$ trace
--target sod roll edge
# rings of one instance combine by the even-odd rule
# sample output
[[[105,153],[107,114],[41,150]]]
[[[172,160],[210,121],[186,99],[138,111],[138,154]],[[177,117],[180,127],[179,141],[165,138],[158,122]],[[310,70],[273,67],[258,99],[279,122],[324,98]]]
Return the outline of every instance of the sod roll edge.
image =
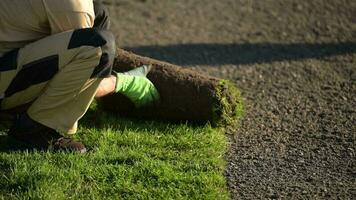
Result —
[[[174,122],[182,122],[187,121],[197,123],[210,123],[214,126],[224,126],[230,124],[234,124],[241,117],[243,109],[242,99],[239,91],[235,85],[230,81],[217,78],[206,75],[168,63],[145,57],[121,49],[117,49],[117,56],[113,68],[115,71],[122,72],[144,65],[153,65],[152,69],[147,76],[153,82],[160,94],[161,98],[160,102],[154,106],[144,108],[136,109],[132,103],[124,96],[120,94],[109,95],[100,99],[99,104],[104,110],[116,113],[122,116],[149,119],[156,119]]]

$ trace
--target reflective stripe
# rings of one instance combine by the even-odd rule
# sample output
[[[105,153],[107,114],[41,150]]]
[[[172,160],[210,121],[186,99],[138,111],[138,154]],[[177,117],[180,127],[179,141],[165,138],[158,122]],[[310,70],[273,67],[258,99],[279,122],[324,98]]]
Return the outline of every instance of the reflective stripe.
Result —
[[[17,73],[14,79],[13,79],[5,92],[5,97],[9,97],[16,93],[24,90],[28,88],[33,85],[45,82],[51,79],[58,71],[59,56],[57,55],[53,55],[37,60],[36,60],[23,66],[21,70]]]
[[[15,70],[17,67],[17,58],[19,49],[15,49],[7,53],[1,57],[0,58],[0,72],[3,71]]]

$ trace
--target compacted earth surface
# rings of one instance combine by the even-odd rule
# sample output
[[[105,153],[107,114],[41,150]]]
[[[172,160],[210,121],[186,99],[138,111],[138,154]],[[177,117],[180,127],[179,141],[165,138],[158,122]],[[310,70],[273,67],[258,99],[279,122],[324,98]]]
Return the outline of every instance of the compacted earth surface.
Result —
[[[356,0],[238,0],[188,0],[172,1],[150,0],[107,0],[112,20],[112,30],[116,33],[118,46],[133,52],[173,63],[215,76],[233,81],[240,89],[245,100],[245,115],[240,124],[226,129],[231,143],[226,156],[226,180],[232,199],[356,199]]]

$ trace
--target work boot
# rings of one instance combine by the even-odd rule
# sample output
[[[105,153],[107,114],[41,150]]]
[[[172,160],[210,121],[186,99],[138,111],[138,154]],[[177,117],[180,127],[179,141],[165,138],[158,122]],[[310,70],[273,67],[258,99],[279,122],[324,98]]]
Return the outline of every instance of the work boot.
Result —
[[[63,150],[66,151],[84,153],[86,152],[86,148],[81,142],[75,141],[69,138],[64,137],[54,130],[39,123],[33,120],[26,114],[21,114],[16,117],[15,122],[11,129],[9,130],[8,135],[13,138],[17,141],[23,143],[26,147],[46,150],[52,146],[54,150],[59,151]]]

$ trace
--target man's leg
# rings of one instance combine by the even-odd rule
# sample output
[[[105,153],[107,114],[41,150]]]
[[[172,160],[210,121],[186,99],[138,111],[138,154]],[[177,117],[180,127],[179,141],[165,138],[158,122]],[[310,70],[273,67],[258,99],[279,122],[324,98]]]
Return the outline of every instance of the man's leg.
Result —
[[[102,78],[107,77],[111,72],[111,68],[115,54],[115,47],[114,40],[111,34],[105,31],[99,31],[95,29],[81,29],[73,32],[62,33],[48,37],[28,45],[20,49],[17,60],[18,64],[15,76],[5,93],[5,97],[2,102],[2,109],[7,109],[33,101],[33,103],[27,112],[29,118],[40,124],[62,133],[74,133],[76,130],[76,122],[84,115],[94,96]]]

